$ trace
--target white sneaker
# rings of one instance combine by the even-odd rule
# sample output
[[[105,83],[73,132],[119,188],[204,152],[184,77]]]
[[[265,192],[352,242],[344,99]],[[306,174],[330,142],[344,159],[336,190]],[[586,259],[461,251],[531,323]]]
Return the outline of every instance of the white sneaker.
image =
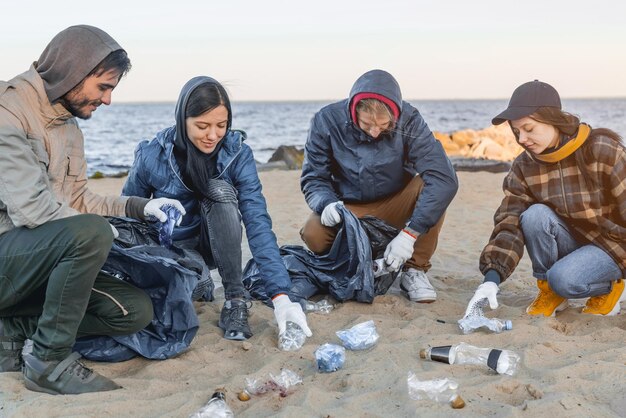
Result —
[[[427,303],[433,303],[436,299],[436,291],[430,283],[424,271],[410,268],[406,271],[401,273],[401,278],[400,285],[401,289],[407,292],[410,300],[414,302]]]

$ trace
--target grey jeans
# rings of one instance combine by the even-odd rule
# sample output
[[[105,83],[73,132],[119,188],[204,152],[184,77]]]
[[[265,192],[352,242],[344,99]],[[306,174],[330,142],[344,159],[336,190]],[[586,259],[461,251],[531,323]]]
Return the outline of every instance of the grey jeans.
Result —
[[[612,286],[612,282],[622,277],[622,273],[618,265],[604,250],[593,244],[586,244],[577,239],[566,223],[551,209],[547,206],[542,204],[534,204],[521,214],[520,221],[525,240],[527,250],[532,263],[533,276],[540,280],[547,280],[551,289],[559,295],[567,299],[591,297],[609,293]]]

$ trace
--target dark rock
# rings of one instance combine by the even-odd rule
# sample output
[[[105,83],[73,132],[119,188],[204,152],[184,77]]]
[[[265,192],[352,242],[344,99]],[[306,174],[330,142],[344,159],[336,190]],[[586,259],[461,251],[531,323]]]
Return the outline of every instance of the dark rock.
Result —
[[[485,171],[493,173],[508,172],[511,166],[511,162],[481,159],[450,157],[452,164],[456,171],[466,171],[470,172]]]
[[[304,156],[304,149],[299,149],[294,146],[290,146],[280,145],[276,150],[268,161],[268,163],[273,162],[280,161],[284,161],[289,169],[294,170],[303,168],[302,167]]]

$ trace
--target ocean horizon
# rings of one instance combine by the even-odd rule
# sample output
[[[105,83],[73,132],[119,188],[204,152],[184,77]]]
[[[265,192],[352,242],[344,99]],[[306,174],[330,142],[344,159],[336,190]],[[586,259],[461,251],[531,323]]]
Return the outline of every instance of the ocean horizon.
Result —
[[[175,102],[115,102],[110,106],[101,106],[89,120],[78,120],[85,137],[85,151],[88,167],[88,176],[98,171],[108,176],[127,171],[132,166],[134,150],[139,141],[152,139],[158,131],[173,125]],[[247,131],[247,143],[252,149],[256,160],[261,163],[266,162],[280,145],[291,145],[302,148],[306,141],[310,120],[319,109],[335,101],[291,101],[240,101],[232,103],[233,115],[233,128]],[[464,129],[483,129],[491,125],[490,119],[506,107],[509,99],[450,99],[428,100],[406,100],[418,109],[431,130],[448,133]],[[626,137],[626,98],[597,98],[571,99],[562,99],[563,109],[578,116],[593,127],[603,127],[612,129]]]

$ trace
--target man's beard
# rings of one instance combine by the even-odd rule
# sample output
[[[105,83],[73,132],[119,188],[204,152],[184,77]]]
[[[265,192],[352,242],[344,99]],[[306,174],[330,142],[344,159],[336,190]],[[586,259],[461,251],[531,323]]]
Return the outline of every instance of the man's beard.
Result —
[[[84,96],[80,94],[78,90],[82,89],[82,83],[63,96],[59,100],[63,107],[76,117],[85,120],[89,119],[92,115],[94,111],[85,110],[86,107],[91,105],[98,107],[102,102],[98,100],[91,101]]]

